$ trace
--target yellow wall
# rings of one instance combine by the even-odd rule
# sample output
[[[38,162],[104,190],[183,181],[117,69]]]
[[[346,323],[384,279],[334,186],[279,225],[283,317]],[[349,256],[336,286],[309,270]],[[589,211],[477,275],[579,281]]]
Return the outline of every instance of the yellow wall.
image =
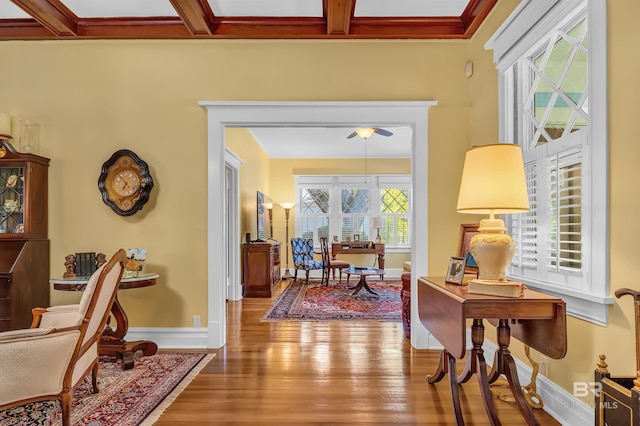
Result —
[[[240,213],[241,218],[240,227],[240,234],[244,243],[244,233],[250,232],[252,240],[257,238],[257,191],[270,195],[270,159],[248,130],[241,128],[228,128],[226,132],[225,139],[226,147],[243,161],[240,167]]]
[[[610,192],[610,272],[611,294],[618,288],[640,289],[633,272],[639,263],[635,252],[636,238],[640,233],[640,223],[635,218],[635,214],[640,208],[640,198],[635,196],[633,185],[640,177],[636,159],[640,156],[640,147],[637,141],[636,121],[640,111],[640,100],[638,93],[637,71],[640,67],[640,56],[628,54],[635,49],[636,40],[640,40],[640,29],[634,19],[640,11],[640,5],[608,1],[609,102]],[[605,353],[613,375],[634,376],[635,367],[633,304],[628,296],[609,308],[609,325],[604,327],[570,317],[568,321],[568,354],[563,360],[549,362],[549,378],[571,392],[575,381],[591,381],[598,355]],[[471,134],[471,145],[496,142],[498,136],[498,124],[497,75],[490,54],[482,47],[496,28],[495,22],[502,22],[519,1],[512,0],[500,0],[490,18],[480,30],[470,45],[471,56],[475,64],[475,73],[470,82],[471,104],[470,112]],[[515,352],[524,359],[518,344],[514,344]],[[596,263],[604,259],[594,259]]]
[[[431,236],[429,262],[439,274],[455,247],[460,219],[453,214],[462,156],[469,142],[469,90],[462,71],[469,50],[467,41],[313,41],[112,40],[106,41],[9,41],[0,43],[0,53],[6,60],[2,68],[0,111],[42,123],[41,155],[51,157],[49,218],[51,247],[51,275],[62,275],[65,254],[81,251],[103,251],[110,255],[119,247],[145,247],[149,250],[146,268],[162,274],[156,287],[123,291],[120,298],[129,313],[131,327],[190,327],[193,314],[207,321],[207,256],[206,233],[207,143],[206,112],[196,104],[200,100],[438,100],[438,106],[430,110],[430,128],[429,191]],[[102,203],[96,184],[101,165],[116,149],[129,148],[149,163],[155,182],[150,201],[140,213],[126,219],[118,216]],[[52,303],[59,304],[77,300],[78,295],[52,291]],[[271,197],[278,201],[282,195],[275,186],[269,184]],[[364,57],[373,58],[366,66],[353,59]],[[281,221],[282,212],[277,210],[275,220]]]

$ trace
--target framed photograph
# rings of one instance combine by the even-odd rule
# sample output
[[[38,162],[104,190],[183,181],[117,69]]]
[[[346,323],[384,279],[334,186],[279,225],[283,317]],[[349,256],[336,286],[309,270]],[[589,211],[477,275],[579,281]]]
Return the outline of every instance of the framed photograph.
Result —
[[[446,282],[455,284],[460,285],[462,284],[465,270],[465,258],[461,257],[451,257],[445,278]]]
[[[334,235],[333,238],[333,242],[335,243],[339,243],[339,240],[337,235]]]
[[[354,234],[353,239],[353,241],[360,241],[359,238],[359,234]]]
[[[461,224],[460,229],[458,243],[458,248],[457,257],[465,258],[465,273],[472,273],[477,275],[479,268],[473,256],[470,252],[470,243],[472,238],[479,233],[479,224],[475,223],[473,224]]]
[[[23,223],[19,223],[15,225],[14,233],[24,233],[24,225]]]

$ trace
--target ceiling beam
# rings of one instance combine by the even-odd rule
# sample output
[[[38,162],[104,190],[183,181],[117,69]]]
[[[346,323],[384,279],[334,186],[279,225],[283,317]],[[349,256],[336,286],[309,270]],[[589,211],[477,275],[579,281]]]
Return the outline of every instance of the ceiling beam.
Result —
[[[77,29],[78,17],[62,3],[58,0],[10,0],[15,4],[31,16],[56,36],[77,36]]]
[[[217,17],[212,15],[207,19],[195,10],[207,0],[170,0],[179,8],[183,8],[186,18],[174,17],[108,18],[78,18],[73,15],[76,20],[73,31],[61,32],[51,32],[32,19],[0,19],[0,40],[36,40],[66,38],[89,39],[317,39],[470,39],[497,0],[472,0],[462,17],[352,17],[355,0],[325,0],[325,17]],[[41,9],[57,0],[11,0],[31,5],[40,4]],[[327,13],[330,9],[338,6],[332,13]]]
[[[170,0],[172,5],[189,30],[192,35],[213,35],[216,27],[213,21],[214,15],[207,0]]]
[[[457,39],[466,38],[464,32],[464,27],[459,17],[375,17],[354,17],[351,21],[349,38],[407,39]]]
[[[355,0],[323,0],[323,13],[327,23],[327,35],[348,35],[349,33],[351,19],[353,15],[355,7]]]
[[[498,0],[471,0],[460,17],[465,30],[464,32],[467,39],[472,37],[475,33],[481,24],[495,5]]]

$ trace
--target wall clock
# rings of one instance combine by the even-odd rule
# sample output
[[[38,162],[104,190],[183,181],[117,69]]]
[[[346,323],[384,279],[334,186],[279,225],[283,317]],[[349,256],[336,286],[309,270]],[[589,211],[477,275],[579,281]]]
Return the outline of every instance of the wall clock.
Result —
[[[153,180],[150,174],[148,165],[136,154],[129,150],[123,149],[117,151],[103,164],[98,182],[98,187],[102,195],[103,201],[117,214],[123,216],[131,216],[141,209],[148,200],[153,184]]]

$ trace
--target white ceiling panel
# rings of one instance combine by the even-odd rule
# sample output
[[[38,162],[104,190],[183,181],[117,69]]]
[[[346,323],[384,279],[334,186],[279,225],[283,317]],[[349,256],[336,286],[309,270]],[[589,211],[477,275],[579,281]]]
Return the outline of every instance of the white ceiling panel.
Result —
[[[263,0],[208,0],[214,15],[221,16],[284,17],[323,17],[322,0],[271,0],[267,1]]]
[[[156,16],[160,17],[175,16],[179,16],[168,0],[66,0],[61,1],[80,18],[104,18],[127,17],[149,17]]]
[[[18,7],[9,0],[0,0],[0,19],[5,19],[30,18],[32,17]]]
[[[355,9],[354,16],[369,17],[381,17],[385,16],[404,17],[443,16],[461,16],[468,4],[470,0],[357,0]]]
[[[365,158],[365,143],[367,158],[411,158],[411,150],[412,129],[408,127],[386,127],[382,127],[392,132],[393,136],[387,137],[375,134],[365,141],[358,136],[347,140],[347,136],[353,132],[356,128],[330,127],[299,128],[283,127],[249,128],[249,130],[270,158]]]

